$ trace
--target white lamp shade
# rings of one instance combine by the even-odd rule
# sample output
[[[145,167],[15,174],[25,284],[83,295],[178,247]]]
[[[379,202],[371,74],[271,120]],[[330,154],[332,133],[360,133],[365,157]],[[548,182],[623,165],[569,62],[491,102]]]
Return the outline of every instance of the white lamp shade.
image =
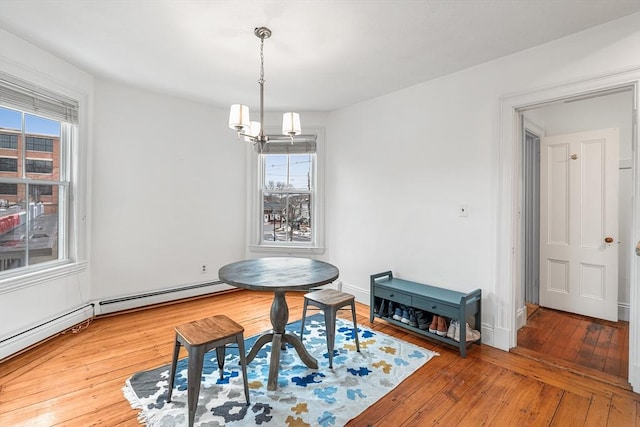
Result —
[[[261,123],[257,121],[251,121],[250,123],[250,127],[247,133],[251,136],[254,137],[258,136],[261,130]]]
[[[245,141],[250,142],[252,142],[252,137],[254,138],[258,136],[260,132],[261,128],[261,123],[256,121],[250,121],[250,126],[245,132],[245,133],[250,136],[245,136]]]
[[[230,107],[229,122],[229,127],[237,131],[246,129],[250,127],[249,107],[245,105],[239,104],[235,104]]]
[[[301,133],[301,129],[300,118],[299,114],[294,112],[288,112],[283,114],[283,118],[282,133],[285,135],[293,136]]]

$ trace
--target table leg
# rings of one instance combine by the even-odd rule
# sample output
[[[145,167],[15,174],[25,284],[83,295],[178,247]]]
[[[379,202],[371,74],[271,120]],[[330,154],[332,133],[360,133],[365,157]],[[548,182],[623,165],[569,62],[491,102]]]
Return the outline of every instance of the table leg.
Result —
[[[269,372],[267,388],[269,391],[273,391],[277,389],[278,376],[279,370],[279,366],[281,347],[282,334],[273,334],[273,337],[271,351],[271,355]]]
[[[265,334],[259,337],[250,351],[246,359],[248,364],[252,361],[263,346],[269,342],[272,343],[269,375],[267,389],[272,391],[277,389],[277,380],[278,376],[281,346],[286,342],[292,345],[305,365],[313,369],[317,369],[318,365],[317,360],[310,355],[299,338],[295,335],[290,333],[286,333],[285,328],[288,321],[289,312],[285,297],[285,291],[276,291],[272,304],[270,314],[270,318],[273,328],[273,332]]]
[[[307,367],[314,369],[318,369],[318,364],[316,359],[308,353],[308,352],[299,338],[295,334],[287,333],[282,336],[283,341],[288,343],[292,345],[295,349],[300,357]]]

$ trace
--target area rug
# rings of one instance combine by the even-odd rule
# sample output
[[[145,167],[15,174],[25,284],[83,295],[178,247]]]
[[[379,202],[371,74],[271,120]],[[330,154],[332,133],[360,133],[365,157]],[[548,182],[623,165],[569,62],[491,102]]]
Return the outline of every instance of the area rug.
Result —
[[[216,426],[342,426],[397,386],[402,381],[437,354],[396,338],[359,326],[358,330],[361,352],[356,352],[352,323],[338,318],[332,370],[328,366],[328,356],[323,318],[322,314],[316,314],[305,321],[304,344],[310,354],[318,360],[318,369],[311,369],[305,366],[293,348],[282,351],[277,391],[267,391],[267,381],[271,347],[268,343],[247,366],[251,405],[246,405],[237,349],[228,348],[224,366],[224,379],[220,380],[214,350],[206,354],[195,425],[211,427]],[[139,421],[150,426],[187,426],[187,359],[181,359],[178,364],[172,402],[166,402],[170,364],[135,374],[126,381],[123,392],[133,408],[140,410]],[[287,325],[287,330],[299,333],[300,321]],[[246,339],[246,350],[250,349],[258,336]]]

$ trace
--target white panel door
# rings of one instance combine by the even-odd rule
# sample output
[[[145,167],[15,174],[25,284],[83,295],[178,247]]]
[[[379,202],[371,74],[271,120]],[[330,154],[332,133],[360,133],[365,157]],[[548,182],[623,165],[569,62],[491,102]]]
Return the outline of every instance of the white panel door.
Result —
[[[613,321],[618,319],[618,156],[619,137],[616,128],[541,138],[540,209],[540,305],[547,307]]]

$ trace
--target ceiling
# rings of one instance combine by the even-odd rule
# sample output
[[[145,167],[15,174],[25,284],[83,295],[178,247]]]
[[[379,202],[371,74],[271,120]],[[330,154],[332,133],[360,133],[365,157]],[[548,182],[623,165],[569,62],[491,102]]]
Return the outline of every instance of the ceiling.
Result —
[[[256,111],[259,101],[260,40],[252,33],[255,27],[268,26],[274,34],[264,44],[265,82],[265,110],[329,111],[379,96],[531,47],[640,11],[639,0],[264,0],[0,0],[0,27],[93,74],[136,86],[222,107],[234,103],[249,104]]]

